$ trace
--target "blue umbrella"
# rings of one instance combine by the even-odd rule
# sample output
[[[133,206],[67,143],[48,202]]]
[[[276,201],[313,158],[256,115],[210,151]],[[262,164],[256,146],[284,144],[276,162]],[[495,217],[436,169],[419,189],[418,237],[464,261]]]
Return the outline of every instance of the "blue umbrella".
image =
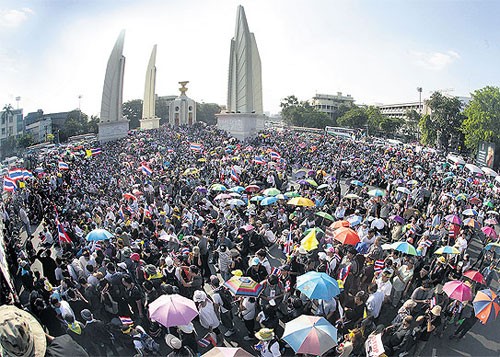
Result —
[[[93,230],[87,234],[86,239],[88,241],[99,241],[108,240],[113,237],[113,234],[108,231],[104,229],[95,229]]]
[[[287,342],[296,353],[318,356],[322,355],[337,345],[337,329],[327,321],[324,317],[316,316],[301,315],[297,318],[285,324],[285,330],[282,339]]]
[[[276,197],[267,197],[263,199],[262,199],[260,203],[261,206],[265,206],[270,205],[277,202],[278,200],[278,198]]]
[[[350,183],[353,185],[359,186],[360,187],[364,186],[364,183],[358,180],[352,180]]]
[[[478,212],[474,209],[467,209],[463,211],[462,214],[468,216],[477,216],[478,214]]]
[[[240,193],[244,191],[245,189],[244,187],[240,186],[236,186],[229,189],[230,192],[235,192]]]
[[[253,202],[257,202],[261,201],[266,197],[262,196],[255,196],[251,198],[250,201]]]
[[[297,278],[297,289],[306,295],[309,299],[322,299],[327,300],[332,298],[340,294],[340,289],[339,289],[337,281],[328,275],[328,274],[312,271],[302,275]]]

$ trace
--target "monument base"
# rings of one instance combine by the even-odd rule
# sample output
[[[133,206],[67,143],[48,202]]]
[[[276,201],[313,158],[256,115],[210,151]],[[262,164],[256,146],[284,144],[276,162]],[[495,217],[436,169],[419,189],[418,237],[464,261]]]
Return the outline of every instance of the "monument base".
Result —
[[[129,130],[129,120],[121,120],[119,121],[103,122],[99,123],[99,130],[98,137],[100,142],[106,142],[116,140],[121,138],[126,137]]]
[[[261,114],[247,113],[222,113],[216,115],[217,119],[217,127],[230,133],[232,136],[241,141],[256,135],[258,131],[264,129],[265,116]]]
[[[160,118],[158,118],[154,117],[154,118],[141,119],[140,122],[140,126],[141,130],[146,130],[155,129],[159,128],[159,124]]]

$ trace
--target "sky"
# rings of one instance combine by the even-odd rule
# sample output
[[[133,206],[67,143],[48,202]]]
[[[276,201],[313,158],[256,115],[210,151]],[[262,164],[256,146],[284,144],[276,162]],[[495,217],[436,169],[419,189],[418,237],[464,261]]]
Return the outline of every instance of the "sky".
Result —
[[[352,94],[357,104],[370,104],[418,101],[417,87],[422,87],[424,99],[437,89],[459,96],[466,96],[485,85],[500,85],[500,30],[497,19],[500,9],[499,1],[389,0],[113,0],[0,0],[0,109],[9,102],[16,109],[16,97],[21,97],[19,105],[26,113],[40,109],[46,113],[66,111],[78,108],[90,115],[99,115],[106,64],[120,30],[126,29],[124,52],[125,58],[124,101],[143,98],[146,67],[154,44],[158,44],[156,92],[160,96],[178,94],[179,81],[189,80],[187,95],[199,102],[226,104],[230,39],[234,35],[237,4],[244,6],[250,30],[255,35],[261,58],[264,110],[273,114],[278,112],[281,99],[292,94],[303,100],[311,99],[316,93],[329,94]]]

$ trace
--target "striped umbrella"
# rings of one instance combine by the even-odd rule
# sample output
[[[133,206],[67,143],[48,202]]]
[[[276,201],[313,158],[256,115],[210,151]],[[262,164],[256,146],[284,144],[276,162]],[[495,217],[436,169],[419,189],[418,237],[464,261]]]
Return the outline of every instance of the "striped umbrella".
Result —
[[[236,296],[246,296],[257,297],[261,292],[263,288],[262,285],[256,282],[250,277],[243,277],[233,276],[223,284]]]
[[[332,325],[323,317],[315,316],[302,315],[297,318],[285,324],[285,330],[282,339],[289,344],[296,353],[299,354],[318,356],[322,355],[337,345],[337,329]]]
[[[490,319],[497,317],[500,311],[500,304],[499,297],[490,289],[487,289],[479,291],[473,301],[473,305],[475,314],[478,319],[484,324]]]
[[[281,193],[281,191],[275,188],[269,188],[262,191],[263,195],[268,196],[275,196]]]
[[[418,254],[414,246],[407,242],[394,242],[396,243],[390,244],[390,249],[392,249],[401,252],[405,254],[417,256]]]
[[[457,249],[451,246],[445,246],[441,247],[434,252],[434,254],[460,254],[460,251]]]
[[[474,209],[467,209],[463,211],[462,214],[466,216],[477,216],[478,214],[478,212]]]
[[[478,229],[481,228],[481,224],[476,219],[472,218],[468,218],[463,221],[464,226],[468,226],[474,228],[474,229]]]

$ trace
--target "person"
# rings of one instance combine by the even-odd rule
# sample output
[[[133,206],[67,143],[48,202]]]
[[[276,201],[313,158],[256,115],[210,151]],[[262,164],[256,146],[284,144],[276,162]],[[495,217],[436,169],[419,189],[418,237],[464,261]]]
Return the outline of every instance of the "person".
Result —
[[[262,266],[260,261],[258,257],[253,257],[255,258],[252,258],[249,265],[250,265],[245,275],[251,278],[255,281],[259,283],[267,278],[267,273],[266,268]]]
[[[89,342],[88,346],[88,350],[91,355],[106,355],[106,351],[109,350],[116,356],[120,355],[119,354],[114,345],[111,333],[104,322],[100,320],[95,319],[91,311],[87,309],[81,311],[81,316],[84,322],[85,335]]]
[[[440,326],[441,322],[441,306],[437,305],[430,309],[424,315],[417,317],[416,321],[420,324],[419,328],[420,332],[416,340],[414,356],[420,356],[424,349],[434,330]]]
[[[201,290],[194,291],[193,300],[196,304],[199,312],[199,317],[200,323],[204,328],[209,330],[209,332],[214,332],[220,342],[223,338],[221,332],[219,328],[220,324],[220,319],[218,313],[220,313],[216,309],[214,303],[210,300],[205,292]]]
[[[281,357],[282,355],[280,350],[280,346],[278,341],[273,330],[268,328],[261,328],[256,334],[255,332],[255,337],[259,340],[258,344],[254,346],[255,350],[259,353],[261,357]]]
[[[368,314],[375,320],[379,317],[380,312],[385,296],[383,291],[377,289],[377,283],[372,283],[368,288],[368,293],[370,294],[367,300],[366,305]]]
[[[242,318],[248,333],[244,338],[245,341],[251,341],[254,337],[255,328],[256,306],[256,301],[255,297],[245,297],[240,300],[239,311],[241,318]]]
[[[455,339],[459,340],[463,338],[468,331],[477,323],[478,319],[476,315],[473,307],[468,301],[463,308],[460,315],[462,321],[452,335],[449,336],[450,339]]]
[[[389,326],[385,328],[384,333],[382,339],[385,349],[387,355],[398,355],[400,351],[405,351],[406,347],[411,336],[412,331],[411,326],[413,320],[413,316],[406,316],[400,323],[394,324]]]
[[[383,293],[384,295],[384,303],[388,303],[390,300],[391,293],[392,289],[392,284],[390,281],[392,274],[389,270],[384,270],[379,278],[376,279],[377,287],[377,289]]]
[[[233,322],[232,305],[233,299],[231,293],[224,287],[220,285],[220,281],[217,276],[213,275],[210,278],[210,284],[212,285],[213,291],[212,297],[214,304],[215,309],[218,310],[218,315],[223,325],[227,330],[224,334],[225,337],[229,337],[236,333],[236,329]]]
[[[392,305],[397,308],[402,298],[403,292],[404,292],[412,277],[413,277],[414,263],[412,259],[409,259],[406,263],[399,268],[394,271],[395,275],[392,284],[392,290],[391,294],[392,298]]]
[[[171,334],[167,334],[165,337],[165,341],[166,345],[170,347],[173,350],[166,356],[169,357],[194,357],[195,355],[193,351],[187,346],[183,345],[182,341],[177,337]]]

